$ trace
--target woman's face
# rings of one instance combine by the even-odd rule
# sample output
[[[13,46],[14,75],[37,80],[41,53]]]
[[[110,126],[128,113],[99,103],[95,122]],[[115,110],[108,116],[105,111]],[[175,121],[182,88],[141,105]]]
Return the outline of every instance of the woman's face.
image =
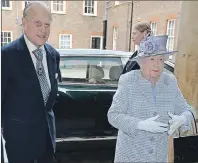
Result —
[[[139,45],[141,40],[143,40],[146,36],[147,35],[147,31],[145,30],[144,32],[140,32],[140,31],[134,28],[132,34],[132,39],[135,45]]]
[[[164,56],[162,55],[155,55],[157,56],[146,57],[141,59],[141,63],[140,66],[143,73],[147,78],[158,78],[163,71],[164,65]]]

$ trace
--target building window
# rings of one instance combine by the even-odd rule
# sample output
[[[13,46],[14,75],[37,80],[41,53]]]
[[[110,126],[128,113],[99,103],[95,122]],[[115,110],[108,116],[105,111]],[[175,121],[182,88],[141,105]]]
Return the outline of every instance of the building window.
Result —
[[[32,1],[22,1],[22,10],[24,10],[25,6]]]
[[[72,48],[72,35],[66,34],[60,34],[59,37],[59,48],[64,49]]]
[[[2,0],[1,3],[3,11],[4,10],[12,10],[12,1],[6,0]]]
[[[115,5],[119,5],[120,4],[119,1],[115,1]]]
[[[168,35],[167,46],[168,47],[166,47],[168,51],[173,51],[174,49],[175,34],[175,22],[177,21],[173,20],[168,20],[167,25],[167,30],[166,34]],[[175,55],[172,55],[169,57],[169,61],[173,63],[175,62]]]
[[[86,0],[84,1],[83,2],[83,15],[92,16],[97,16],[97,1],[91,0]]]
[[[151,22],[151,29],[152,35],[157,35],[157,22]]]
[[[175,29],[175,20],[168,20],[167,26],[167,30],[166,34],[168,35],[167,46],[168,47],[166,47],[168,51],[173,51],[174,47],[174,43],[175,33],[174,35]]]
[[[113,50],[116,50],[117,46],[117,40],[118,32],[118,28],[117,27],[113,27]]]
[[[51,5],[52,13],[62,14],[66,14],[66,1],[51,1]]]
[[[91,39],[91,48],[94,49],[102,49],[102,38],[104,37],[100,36],[92,36]]]
[[[12,42],[12,32],[10,31],[2,31],[1,34],[1,46],[7,45],[8,43]]]

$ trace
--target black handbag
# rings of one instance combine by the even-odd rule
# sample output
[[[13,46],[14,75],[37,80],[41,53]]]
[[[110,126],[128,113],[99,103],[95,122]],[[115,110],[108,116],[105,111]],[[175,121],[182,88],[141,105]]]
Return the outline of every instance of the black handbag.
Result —
[[[197,163],[198,161],[198,135],[196,121],[193,113],[191,111],[194,120],[195,134],[192,136],[180,137],[180,133],[178,138],[174,138],[173,143],[174,141],[174,163]]]

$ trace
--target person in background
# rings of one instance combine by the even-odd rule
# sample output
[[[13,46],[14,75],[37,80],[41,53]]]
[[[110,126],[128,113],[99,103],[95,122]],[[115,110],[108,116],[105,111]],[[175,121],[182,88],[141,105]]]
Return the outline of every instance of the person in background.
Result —
[[[140,70],[134,70],[122,75],[119,80],[118,88],[113,98],[112,104],[108,112],[108,120],[111,125],[118,129],[118,133],[116,145],[115,158],[115,163],[126,162],[168,162],[168,141],[169,135],[173,135],[179,128],[181,132],[189,131],[192,128],[191,123],[193,119],[192,112],[193,111],[192,107],[188,105],[181,92],[178,86],[176,78],[173,74],[169,74],[163,71],[164,65],[164,61],[168,59],[169,56],[175,52],[167,52],[166,47],[168,36],[166,35],[161,35],[157,36],[151,36],[146,38],[141,41],[137,55],[134,59],[140,66]]]
[[[58,89],[57,82],[60,71],[59,68],[60,55],[53,47],[46,43],[48,39],[50,32],[52,17],[50,10],[43,2],[33,1],[26,5],[23,12],[22,23],[24,34],[19,38],[6,46],[2,47],[1,56],[2,65],[1,88],[2,120],[3,136],[5,140],[5,146],[9,163],[51,163],[53,160],[55,149],[55,142],[56,138],[55,127],[55,119],[53,111],[53,107],[57,94]]]
[[[132,37],[132,39],[134,43],[134,45],[139,45],[141,40],[142,40],[147,37],[151,35],[151,31],[150,24],[146,22],[139,22],[141,23],[137,23],[133,28]],[[135,70],[140,69],[140,68],[137,62],[135,61],[131,61],[133,58],[137,56],[137,49],[129,59],[124,68],[122,74],[126,74],[124,73],[128,72],[132,70]]]

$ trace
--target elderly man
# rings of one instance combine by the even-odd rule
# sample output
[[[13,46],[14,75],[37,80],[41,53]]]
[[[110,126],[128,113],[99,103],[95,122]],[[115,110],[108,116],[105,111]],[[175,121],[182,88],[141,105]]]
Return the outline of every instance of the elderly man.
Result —
[[[52,162],[55,149],[55,125],[54,114],[52,109],[54,104],[57,93],[57,79],[59,71],[59,63],[60,57],[57,51],[52,47],[46,43],[50,33],[50,27],[52,19],[52,16],[47,6],[43,3],[34,1],[28,4],[25,8],[23,12],[22,24],[24,33],[20,38],[2,48],[2,102],[2,117],[3,135],[6,142],[5,146],[6,148],[9,163],[48,163]]]

